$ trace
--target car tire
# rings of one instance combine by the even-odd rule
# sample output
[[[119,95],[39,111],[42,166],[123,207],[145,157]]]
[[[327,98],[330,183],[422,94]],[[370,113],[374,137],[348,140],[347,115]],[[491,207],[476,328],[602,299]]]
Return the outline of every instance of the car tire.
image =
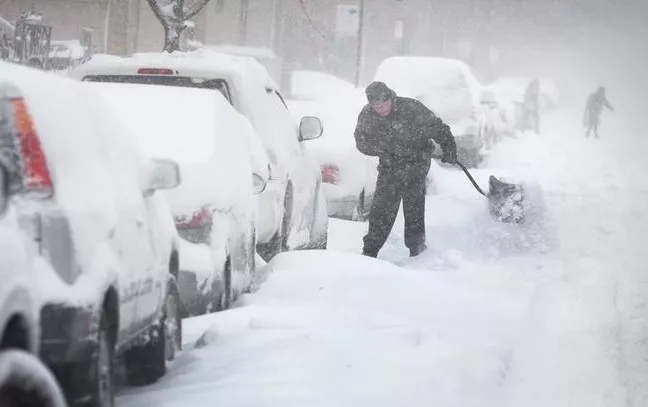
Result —
[[[320,239],[320,240],[314,243],[313,248],[315,250],[326,250],[328,246],[328,232],[325,232],[323,236]]]
[[[226,310],[230,308],[233,301],[232,295],[231,282],[231,261],[229,257],[228,257],[224,266],[223,279],[223,289],[219,297],[219,301],[218,310],[222,311]]]
[[[282,252],[289,250],[288,245],[288,239],[291,223],[293,198],[292,197],[292,188],[289,186],[285,193],[284,204],[284,216],[283,216],[280,228],[271,239],[259,252],[264,261],[269,262],[273,258]]]
[[[66,401],[52,373],[33,355],[24,351],[11,349],[0,352],[0,397],[0,406],[5,407],[66,407]]]
[[[144,344],[135,346],[125,353],[126,377],[129,384],[135,386],[149,385],[160,379],[166,372],[166,362],[170,358],[169,349],[173,348],[173,356],[181,346],[181,331],[182,323],[180,317],[180,303],[175,284],[171,283],[169,287],[165,301],[161,319],[153,329],[151,336]],[[169,323],[168,317],[174,319],[175,315],[175,323]],[[170,333],[173,328],[177,329]],[[175,307],[173,310],[168,307]]]
[[[111,325],[114,321],[104,312],[101,316],[97,331],[97,338],[94,351],[90,361],[67,366],[57,373],[57,377],[66,379],[69,386],[66,390],[68,401],[76,406],[89,407],[114,407],[115,403],[115,343],[111,333],[115,331]]]

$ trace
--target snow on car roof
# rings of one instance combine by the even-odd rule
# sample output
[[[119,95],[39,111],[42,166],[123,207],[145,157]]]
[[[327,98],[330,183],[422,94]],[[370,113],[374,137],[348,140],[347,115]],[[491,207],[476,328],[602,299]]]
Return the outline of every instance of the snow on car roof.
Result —
[[[249,140],[256,136],[245,118],[235,111],[220,93],[209,90],[179,87],[110,83],[86,83],[97,90],[110,108],[132,129],[142,150],[153,158],[170,159],[180,164],[182,183],[178,188],[165,192],[174,213],[185,213],[197,209],[202,203],[213,203],[222,208],[228,208],[245,200],[246,195],[251,196]]]
[[[166,68],[174,70],[176,75],[207,77],[223,76],[227,78],[238,78],[244,75],[260,78],[268,88],[278,89],[276,84],[262,65],[256,59],[246,56],[239,56],[216,52],[204,49],[190,52],[158,53],[138,53],[129,58],[103,54],[94,55],[90,60],[76,68],[69,76],[82,80],[86,75],[136,75],[138,70],[142,68]]]
[[[156,158],[167,158],[182,162],[199,162],[207,160],[214,154],[214,143],[218,125],[228,120],[228,114],[234,114],[230,106],[225,102],[220,93],[206,90],[187,88],[114,83],[88,83],[87,85],[96,88],[110,105],[137,133],[138,141],[145,153]],[[182,103],[175,103],[181,99]]]
[[[257,59],[273,59],[277,58],[276,54],[272,50],[268,48],[258,47],[240,46],[232,45],[202,45],[200,48],[208,50],[231,55],[246,56],[251,57]]]

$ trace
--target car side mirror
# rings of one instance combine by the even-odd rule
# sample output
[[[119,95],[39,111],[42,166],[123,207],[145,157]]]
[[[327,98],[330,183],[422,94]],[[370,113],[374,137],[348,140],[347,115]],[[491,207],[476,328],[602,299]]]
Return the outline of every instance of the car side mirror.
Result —
[[[2,164],[0,164],[0,215],[3,215],[7,209],[9,202],[10,195],[9,188],[9,173],[6,167]]]
[[[319,138],[323,133],[324,129],[321,121],[318,117],[310,116],[306,116],[301,119],[300,123],[299,132],[299,142],[304,141],[313,140]]]
[[[170,160],[160,159],[152,159],[150,163],[147,182],[145,190],[145,195],[149,196],[158,190],[173,189],[180,185],[181,181],[181,176],[179,166],[176,162]]]
[[[259,195],[265,191],[267,184],[267,179],[258,174],[254,173],[252,177],[253,179],[253,191],[254,195]]]

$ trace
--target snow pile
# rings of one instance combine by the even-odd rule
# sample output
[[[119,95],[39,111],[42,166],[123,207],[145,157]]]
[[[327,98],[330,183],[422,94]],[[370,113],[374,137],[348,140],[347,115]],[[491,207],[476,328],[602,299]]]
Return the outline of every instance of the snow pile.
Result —
[[[296,252],[280,256],[269,264],[274,273],[258,293],[246,298],[244,306],[230,311],[188,323],[186,331],[194,336],[209,323],[213,324],[198,342],[198,346],[177,370],[171,372],[168,378],[148,389],[149,394],[143,398],[142,390],[132,389],[118,401],[124,406],[203,406],[215,397],[228,406],[282,405],[287,406],[393,406],[466,405],[483,406],[482,401],[501,381],[509,355],[505,346],[514,337],[515,323],[524,311],[530,295],[529,286],[510,284],[517,289],[510,296],[511,287],[495,287],[485,278],[478,278],[462,287],[454,276],[402,269],[384,262],[341,253]]]

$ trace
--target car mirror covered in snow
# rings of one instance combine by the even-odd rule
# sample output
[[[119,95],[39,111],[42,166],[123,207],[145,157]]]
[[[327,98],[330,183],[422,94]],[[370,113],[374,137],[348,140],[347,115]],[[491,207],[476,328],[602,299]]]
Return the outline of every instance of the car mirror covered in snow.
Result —
[[[0,215],[4,214],[7,208],[9,199],[9,176],[7,168],[2,164],[0,162]]]
[[[267,184],[267,179],[260,175],[255,173],[254,175],[253,173],[253,192],[255,195],[259,195],[265,191]]]
[[[323,131],[323,126],[321,121],[318,117],[310,116],[306,116],[301,119],[299,131],[300,135],[300,141],[304,141],[313,140],[318,138],[322,135]]]
[[[145,191],[146,194],[153,194],[156,190],[173,189],[180,185],[181,181],[180,169],[177,163],[171,160],[159,159],[153,159],[150,163]]]

